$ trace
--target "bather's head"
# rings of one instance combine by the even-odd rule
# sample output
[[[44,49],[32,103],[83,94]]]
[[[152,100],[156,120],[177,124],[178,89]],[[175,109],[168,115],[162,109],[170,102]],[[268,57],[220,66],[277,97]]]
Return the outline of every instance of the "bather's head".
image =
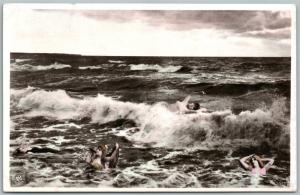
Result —
[[[188,105],[187,103],[187,108],[190,110],[199,110],[200,108],[200,104],[198,103],[189,103]]]
[[[260,168],[259,163],[255,158],[251,158],[251,165],[255,168]]]
[[[104,144],[100,144],[97,148],[97,154],[101,156],[101,157],[105,157],[107,153],[108,147],[108,146]]]
[[[259,156],[255,155],[253,155],[250,159],[250,164],[252,168],[263,168],[263,164],[261,161],[260,163]]]

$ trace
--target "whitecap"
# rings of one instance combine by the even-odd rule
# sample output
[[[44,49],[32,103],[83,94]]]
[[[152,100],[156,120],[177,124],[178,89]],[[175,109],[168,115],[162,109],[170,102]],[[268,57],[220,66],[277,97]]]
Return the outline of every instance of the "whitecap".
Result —
[[[119,63],[117,64],[121,63],[124,63],[126,61],[116,60],[108,60],[109,63]]]
[[[183,67],[181,66],[173,66],[171,65],[167,66],[163,66],[156,64],[142,64],[134,65],[136,64],[131,64],[130,67],[131,70],[155,70],[159,72],[175,72],[179,70],[179,69]]]
[[[32,65],[28,64],[18,65],[14,63],[11,64],[11,71],[41,71],[54,69],[58,69],[71,68],[71,65],[66,64],[62,64],[55,62],[54,64],[48,65]]]
[[[200,110],[196,114],[180,115],[169,111],[165,104],[159,104],[149,105],[141,103],[124,102],[99,94],[95,97],[85,97],[81,99],[74,98],[70,96],[63,90],[50,91],[40,90],[33,90],[29,89],[13,90],[11,94],[11,100],[15,106],[26,111],[24,116],[29,117],[42,116],[64,121],[67,119],[75,119],[90,118],[92,123],[98,123],[102,124],[120,119],[126,119],[133,120],[140,130],[126,129],[125,132],[120,132],[118,136],[125,136],[129,139],[137,142],[153,144],[156,146],[182,148],[198,146],[205,142],[209,143],[213,139],[220,137],[224,140],[228,139],[232,140],[241,139],[255,140],[256,142],[269,140],[277,144],[282,144],[289,143],[286,139],[289,133],[288,118],[285,113],[287,111],[285,99],[277,99],[269,109],[265,108],[242,112],[239,114],[234,114],[230,109],[215,111],[210,113]],[[74,124],[62,124],[50,127],[56,130],[72,128],[77,128],[79,131],[81,127]],[[280,137],[274,138],[268,129],[275,129]],[[267,134],[263,138],[261,134]]]
[[[82,66],[78,67],[78,69],[83,70],[91,69],[91,70],[95,69],[99,69],[103,68],[99,65],[100,66]]]

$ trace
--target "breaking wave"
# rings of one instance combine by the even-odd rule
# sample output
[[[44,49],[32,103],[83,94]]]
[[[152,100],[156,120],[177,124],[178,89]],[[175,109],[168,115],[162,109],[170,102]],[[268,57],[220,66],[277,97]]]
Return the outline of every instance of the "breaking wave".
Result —
[[[103,68],[99,65],[100,66],[86,66],[80,67],[82,66],[78,67],[78,69],[82,70],[91,69],[99,69]]]
[[[27,87],[29,88],[17,90],[11,89],[11,107],[24,110],[26,111],[26,116],[29,117],[42,116],[52,118],[59,120],[70,119],[80,119],[88,117],[95,123],[104,123],[123,118],[134,120],[136,123],[141,124],[143,120],[142,116],[146,116],[149,105],[117,101],[103,95],[98,94],[98,97],[86,97],[82,99],[73,98],[67,94],[67,92],[63,90],[49,91],[37,89],[31,87]]]
[[[119,64],[120,63],[124,63],[126,61],[116,60],[108,60],[109,63],[115,63]]]
[[[48,91],[27,87],[29,88],[18,90],[11,90],[11,107],[15,107],[24,111],[27,117],[45,116],[50,119],[61,120],[69,119],[78,120],[85,118],[89,118],[92,123],[98,123],[103,124],[121,119],[126,119],[134,121],[139,130],[134,133],[122,133],[128,138],[139,142],[152,144],[163,147],[176,147],[180,148],[201,146],[204,143],[213,143],[213,140],[220,140],[215,143],[222,144],[224,140],[246,140],[254,144],[258,145],[266,142],[268,146],[275,147],[282,149],[289,147],[289,116],[285,98],[279,98],[273,101],[272,107],[266,108],[258,108],[253,111],[245,111],[235,115],[230,109],[226,110],[216,111],[209,113],[203,111],[193,114],[180,115],[170,112],[167,108],[166,103],[158,103],[151,105],[140,103],[122,102],[100,94],[95,97],[86,97],[82,99],[71,98],[64,90]]]
[[[137,65],[131,64],[130,67],[131,70],[154,70],[160,72],[176,72],[182,68],[182,66],[171,66],[173,65],[167,66],[162,66],[155,64],[156,65],[148,64],[139,64]]]
[[[11,66],[11,71],[41,71],[54,69],[58,69],[71,68],[71,66],[66,64],[55,63],[50,65],[33,65],[27,64],[19,65],[15,63],[12,63]]]

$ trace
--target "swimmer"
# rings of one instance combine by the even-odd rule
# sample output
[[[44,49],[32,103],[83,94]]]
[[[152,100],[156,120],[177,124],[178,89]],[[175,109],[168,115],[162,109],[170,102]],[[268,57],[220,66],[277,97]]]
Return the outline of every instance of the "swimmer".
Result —
[[[101,170],[110,168],[114,168],[117,166],[119,154],[119,145],[120,144],[116,143],[111,153],[109,154],[107,154],[108,146],[106,145],[100,145],[95,149],[90,148],[90,150],[91,154],[86,158],[86,162],[88,163],[94,168],[98,170]]]
[[[240,162],[243,167],[244,168],[249,171],[254,175],[264,176],[274,163],[274,159],[268,158],[261,158],[258,156],[254,154],[247,156],[240,159]],[[265,165],[264,162],[267,162]]]
[[[170,111],[180,114],[184,114],[195,113],[200,109],[200,104],[198,103],[189,103],[191,96],[187,96],[182,102],[178,101],[174,104],[169,105],[169,107],[168,107]]]

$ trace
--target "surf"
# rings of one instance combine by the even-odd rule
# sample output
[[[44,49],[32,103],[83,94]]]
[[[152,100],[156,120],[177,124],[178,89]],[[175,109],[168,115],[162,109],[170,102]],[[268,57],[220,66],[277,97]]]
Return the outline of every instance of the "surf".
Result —
[[[235,114],[230,109],[222,110],[217,110],[210,113],[200,112],[195,114],[183,115],[179,115],[168,110],[167,104],[162,102],[150,105],[143,103],[124,102],[99,94],[95,97],[73,98],[66,91],[62,90],[48,91],[29,87],[25,89],[15,90],[11,89],[11,108],[24,111],[24,117],[35,117],[42,116],[48,118],[48,120],[80,120],[87,118],[93,123],[104,124],[122,119],[132,120],[139,130],[134,133],[122,133],[126,138],[133,141],[152,144],[159,147],[179,148],[194,147],[223,142],[219,140],[246,140],[250,143],[257,145],[265,143],[273,147],[277,147],[287,148],[289,145],[289,122],[288,109],[286,106],[286,98],[280,98],[275,100],[269,108],[258,108],[252,111],[248,110]]]
[[[71,68],[71,65],[66,64],[62,64],[55,62],[55,63],[48,65],[40,65],[22,64],[12,63],[10,69],[12,71],[43,71],[55,69],[57,70],[58,69]]]
[[[163,66],[156,64],[130,64],[132,65],[128,65],[130,66],[130,70],[155,70],[155,71],[163,73],[164,72],[176,72],[182,68],[182,66],[173,66],[171,65],[167,66]]]

